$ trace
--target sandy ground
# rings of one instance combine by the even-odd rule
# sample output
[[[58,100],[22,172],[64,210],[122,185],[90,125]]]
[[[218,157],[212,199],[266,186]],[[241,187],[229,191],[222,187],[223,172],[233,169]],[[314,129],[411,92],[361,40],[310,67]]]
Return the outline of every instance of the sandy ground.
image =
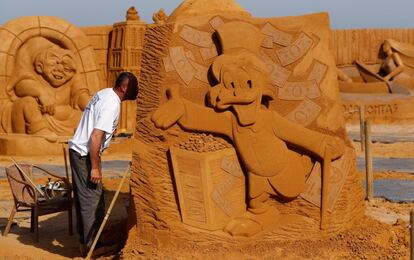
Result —
[[[73,214],[74,220],[74,236],[68,236],[68,226],[67,213],[65,212],[43,216],[39,218],[39,223],[40,241],[35,244],[33,235],[30,231],[30,212],[21,212],[16,214],[13,225],[8,237],[0,236],[0,259],[65,259],[78,258],[79,254],[78,237],[76,233],[76,225],[75,214]],[[127,217],[127,208],[129,189],[127,181],[123,187],[119,197],[105,229],[102,235],[105,243],[112,244],[118,244],[121,249],[127,233],[126,219]],[[0,228],[3,230],[5,226],[13,204],[13,199],[6,179],[0,179]],[[120,179],[104,179],[105,195],[106,206],[108,207],[119,184]],[[117,256],[117,252],[113,252],[112,258]],[[38,181],[42,183],[42,178]]]
[[[354,227],[335,236],[314,241],[281,241],[279,247],[275,251],[275,257],[286,259],[409,259],[409,234],[408,223],[410,210],[414,209],[414,204],[406,203],[392,203],[379,198],[371,202],[366,202],[366,216],[361,220]],[[40,217],[40,243],[35,243],[29,229],[30,219],[28,213],[18,213],[15,222],[8,237],[0,237],[0,259],[62,259],[75,258],[79,256],[77,236],[68,236],[67,229],[67,214],[63,213]],[[118,243],[121,247],[127,233],[126,226],[127,211],[126,206],[128,199],[129,188],[127,184],[123,187],[121,195],[111,216],[103,236],[108,242]],[[406,143],[383,144],[377,143],[373,145],[373,156],[378,157],[396,157],[407,158],[414,157],[414,143]],[[0,178],[0,229],[4,228],[10,211],[13,204],[7,181]],[[414,175],[389,171],[373,173],[376,179],[407,179],[414,180]],[[39,164],[63,164],[63,157],[35,158],[15,158]],[[120,179],[104,179],[104,185],[107,191],[106,202],[108,206]],[[10,157],[0,157],[0,166],[10,165]],[[126,160],[125,155],[105,157],[104,160]],[[359,143],[354,142],[358,156],[363,156]],[[106,258],[118,258],[120,253],[114,253]],[[364,173],[360,172],[361,181],[364,177]]]
[[[372,145],[372,153],[373,157],[392,158],[414,158],[414,142],[404,142],[386,143],[374,142]],[[414,125],[373,125],[371,128],[372,133],[375,134],[386,135],[390,136],[401,135],[414,136]],[[364,151],[361,150],[361,141],[354,141],[353,144],[357,152],[357,156],[362,157],[364,156]],[[359,132],[359,125],[347,125],[347,131],[352,132]]]

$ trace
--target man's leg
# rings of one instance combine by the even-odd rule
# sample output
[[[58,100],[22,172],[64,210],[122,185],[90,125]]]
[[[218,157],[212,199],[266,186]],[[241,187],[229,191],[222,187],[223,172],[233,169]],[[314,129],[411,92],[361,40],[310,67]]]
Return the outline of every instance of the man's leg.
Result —
[[[77,225],[77,229],[79,236],[79,241],[81,245],[85,244],[84,238],[83,229],[82,217],[80,211],[80,203],[78,193],[78,186],[81,182],[82,181],[78,178],[81,173],[78,172],[78,168],[80,168],[77,164],[82,163],[75,157],[79,157],[80,155],[76,152],[70,149],[69,150],[70,163],[71,167],[72,177],[73,186],[74,198],[76,213]]]
[[[81,219],[82,229],[81,233],[83,238],[81,240],[85,245],[87,249],[89,249],[103,220],[105,208],[102,183],[95,184],[90,181],[90,175],[91,165],[89,156],[80,156],[78,153],[71,150],[71,161],[75,162],[72,168],[74,173],[74,183],[76,183],[76,189],[79,208],[79,214]]]

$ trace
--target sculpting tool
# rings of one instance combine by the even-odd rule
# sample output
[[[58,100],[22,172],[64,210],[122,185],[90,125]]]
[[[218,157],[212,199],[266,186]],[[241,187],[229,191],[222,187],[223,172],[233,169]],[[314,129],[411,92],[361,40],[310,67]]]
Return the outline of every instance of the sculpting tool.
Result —
[[[130,163],[127,168],[120,183],[114,196],[109,207],[101,225],[99,229],[91,247],[87,255],[86,259],[90,259],[92,255],[94,249],[103,230],[110,215],[121,189],[128,174],[131,166],[131,163]]]

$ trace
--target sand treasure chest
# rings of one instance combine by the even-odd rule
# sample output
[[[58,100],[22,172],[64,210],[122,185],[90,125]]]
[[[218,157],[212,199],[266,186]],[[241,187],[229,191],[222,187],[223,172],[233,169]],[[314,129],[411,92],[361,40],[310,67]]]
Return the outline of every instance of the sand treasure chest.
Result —
[[[181,214],[183,222],[194,227],[210,230],[218,230],[224,228],[229,220],[242,214],[246,210],[245,193],[245,178],[241,168],[234,148],[228,143],[225,140],[204,134],[191,134],[188,140],[175,145],[170,148],[176,187],[178,195]]]

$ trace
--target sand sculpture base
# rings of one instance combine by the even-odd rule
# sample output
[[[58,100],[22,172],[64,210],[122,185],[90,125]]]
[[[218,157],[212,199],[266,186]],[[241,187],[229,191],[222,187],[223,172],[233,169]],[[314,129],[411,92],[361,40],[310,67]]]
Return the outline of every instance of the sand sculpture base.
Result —
[[[223,257],[240,257],[244,258],[253,257],[271,257],[275,249],[281,246],[287,241],[313,240],[336,234],[351,227],[363,214],[364,209],[361,204],[364,195],[362,189],[354,189],[360,186],[360,181],[354,163],[349,166],[349,171],[340,187],[333,185],[332,191],[342,190],[334,205],[330,210],[328,228],[324,230],[319,229],[320,219],[320,208],[314,205],[319,202],[320,182],[311,183],[321,177],[315,176],[309,178],[308,189],[315,189],[317,194],[306,191],[291,203],[283,203],[273,200],[271,205],[278,208],[283,216],[279,224],[274,226],[272,230],[266,233],[264,232],[250,238],[238,237],[233,237],[221,230],[209,231],[205,229],[193,227],[198,224],[190,221],[184,214],[186,209],[181,209],[182,218],[180,220],[177,204],[182,207],[182,198],[171,196],[165,194],[174,194],[175,189],[181,189],[182,183],[177,187],[169,181],[164,174],[145,174],[142,170],[155,169],[165,171],[168,164],[174,164],[177,154],[177,150],[171,163],[164,155],[168,149],[159,142],[148,145],[139,142],[137,147],[144,152],[139,155],[135,154],[132,161],[136,162],[132,169],[133,175],[131,180],[134,191],[139,187],[139,192],[133,192],[129,212],[129,222],[130,228],[127,244],[123,251],[125,257],[132,257],[143,256],[144,258],[163,257],[169,256],[173,259],[188,259],[194,257],[206,258]],[[353,159],[354,153],[350,152],[344,160],[345,164]],[[342,174],[333,173],[335,179]],[[144,131],[148,130],[144,125],[140,125]],[[151,210],[155,214],[143,214]],[[142,222],[138,221],[134,216],[138,216]],[[170,170],[171,177],[175,174]],[[210,159],[207,153],[206,160]],[[162,205],[162,211],[158,209]],[[217,207],[215,211],[221,211]],[[194,176],[198,172],[193,172]]]

